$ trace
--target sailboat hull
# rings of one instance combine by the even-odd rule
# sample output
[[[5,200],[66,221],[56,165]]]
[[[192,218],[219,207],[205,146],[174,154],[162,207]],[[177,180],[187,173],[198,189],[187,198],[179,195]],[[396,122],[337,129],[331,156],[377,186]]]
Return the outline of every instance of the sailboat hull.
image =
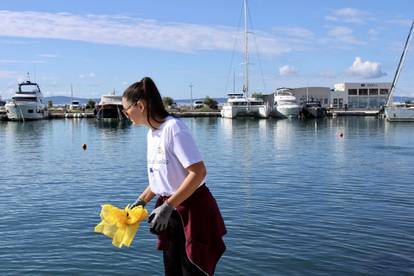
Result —
[[[385,116],[388,121],[393,122],[414,122],[414,106],[409,106],[405,107],[401,106],[403,107],[386,107],[385,110]]]
[[[222,108],[221,112],[221,116],[224,118],[230,118],[232,119],[238,117],[249,117],[268,118],[270,113],[270,112],[269,108],[265,105],[251,106],[250,107],[244,106],[240,106],[224,105]]]

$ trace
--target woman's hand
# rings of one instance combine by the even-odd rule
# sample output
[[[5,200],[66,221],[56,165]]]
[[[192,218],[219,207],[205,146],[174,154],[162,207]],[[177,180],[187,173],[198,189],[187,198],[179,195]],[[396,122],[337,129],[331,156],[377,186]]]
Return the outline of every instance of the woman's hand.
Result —
[[[171,206],[166,202],[165,201],[162,205],[153,210],[148,219],[148,221],[150,225],[150,231],[157,234],[158,233],[163,231],[167,228],[170,217],[174,208]]]

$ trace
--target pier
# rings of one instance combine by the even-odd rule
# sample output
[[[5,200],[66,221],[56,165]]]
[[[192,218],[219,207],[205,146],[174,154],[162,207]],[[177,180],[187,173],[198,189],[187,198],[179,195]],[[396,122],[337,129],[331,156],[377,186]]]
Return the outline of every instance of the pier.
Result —
[[[327,112],[327,116],[333,116],[331,117],[340,116],[378,116],[380,112],[379,110],[338,110],[332,109],[334,110],[328,110]]]

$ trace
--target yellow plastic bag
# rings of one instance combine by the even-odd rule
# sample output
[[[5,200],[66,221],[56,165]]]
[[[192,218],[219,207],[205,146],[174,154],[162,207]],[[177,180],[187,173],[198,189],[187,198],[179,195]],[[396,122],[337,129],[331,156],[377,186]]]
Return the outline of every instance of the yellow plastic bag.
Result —
[[[148,218],[148,213],[146,209],[141,206],[138,206],[132,209],[130,209],[127,205],[124,210],[118,208],[109,204],[103,204],[100,215],[102,220],[95,228],[95,232],[103,234],[113,239],[112,244],[120,249],[124,245],[129,247],[131,244],[139,227],[139,223],[144,220]]]

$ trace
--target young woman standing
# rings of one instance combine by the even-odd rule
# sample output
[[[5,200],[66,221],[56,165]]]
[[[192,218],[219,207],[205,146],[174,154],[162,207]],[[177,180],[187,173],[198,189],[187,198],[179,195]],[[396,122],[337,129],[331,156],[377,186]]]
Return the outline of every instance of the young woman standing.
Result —
[[[146,77],[127,88],[122,97],[123,111],[128,118],[135,124],[144,125],[149,128],[147,136],[147,165],[149,184],[132,206],[145,205],[154,197],[158,196],[155,208],[149,216],[150,231],[158,235],[157,248],[163,251],[165,275],[213,275],[217,262],[226,249],[222,238],[226,233],[225,225],[216,202],[205,183],[207,173],[202,157],[190,132],[181,120],[172,116],[165,110],[161,96],[154,82],[150,78]]]

